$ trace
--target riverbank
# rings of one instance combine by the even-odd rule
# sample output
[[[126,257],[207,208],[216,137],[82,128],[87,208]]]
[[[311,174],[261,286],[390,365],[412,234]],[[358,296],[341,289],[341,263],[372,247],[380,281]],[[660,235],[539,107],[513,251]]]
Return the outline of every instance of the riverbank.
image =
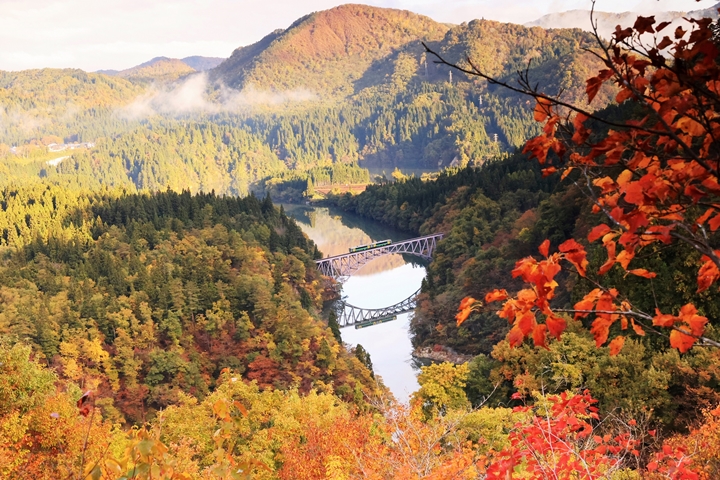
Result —
[[[365,183],[359,184],[338,184],[322,186],[318,186],[314,187],[315,193],[325,196],[331,193],[340,195],[346,193],[358,194],[362,192],[366,189],[369,184]],[[323,200],[322,198],[317,200]]]
[[[437,345],[433,348],[429,347],[419,347],[413,350],[412,355],[415,358],[419,360],[425,360],[439,363],[448,362],[455,364],[460,364],[468,362],[474,358],[472,355],[466,355],[455,352],[452,348]]]

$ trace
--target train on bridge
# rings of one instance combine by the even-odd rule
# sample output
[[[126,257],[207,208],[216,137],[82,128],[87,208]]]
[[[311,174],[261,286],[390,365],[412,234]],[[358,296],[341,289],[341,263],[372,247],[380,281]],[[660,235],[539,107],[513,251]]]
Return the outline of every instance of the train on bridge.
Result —
[[[364,251],[385,246],[390,245],[393,241],[389,239],[384,240],[365,245],[354,247],[349,248],[349,253],[355,253]]]
[[[333,278],[342,283],[351,275],[365,264],[380,256],[392,254],[409,254],[418,256],[426,260],[430,260],[439,240],[443,237],[442,232],[430,235],[399,241],[393,241],[389,239],[350,248],[348,253],[316,260],[316,263],[321,274]]]

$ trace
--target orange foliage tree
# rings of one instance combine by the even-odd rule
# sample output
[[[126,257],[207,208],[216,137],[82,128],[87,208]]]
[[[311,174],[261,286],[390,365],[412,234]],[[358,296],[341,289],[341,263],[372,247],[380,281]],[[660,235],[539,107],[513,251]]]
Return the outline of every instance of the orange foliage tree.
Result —
[[[587,391],[576,395],[565,393],[539,398],[535,405],[516,407],[513,411],[514,424],[505,424],[501,430],[505,439],[490,447],[484,438],[471,441],[462,425],[465,414],[426,418],[420,407],[391,404],[377,405],[383,416],[363,415],[339,419],[332,430],[311,422],[302,425],[299,435],[286,441],[282,449],[282,466],[278,474],[281,479],[358,478],[407,480],[433,479],[438,480],[481,478],[500,480],[527,478],[574,479],[640,478],[626,471],[631,465],[640,463],[643,438],[637,436],[636,423],[632,421],[615,429],[600,428],[595,399]],[[636,471],[643,479],[698,480],[691,446],[670,443],[663,446],[646,460],[647,466]],[[703,437],[703,446],[709,443]]]
[[[11,344],[0,339],[0,478],[43,480],[62,478],[73,479],[88,478],[89,473],[100,465],[106,455],[112,439],[112,425],[97,415],[88,394],[83,395],[76,401],[81,392],[74,386],[58,382],[55,374],[41,365],[32,357],[30,348],[19,343]]]
[[[694,428],[686,435],[680,435],[673,438],[668,441],[669,445],[686,449],[693,454],[691,458],[693,468],[697,471],[700,479],[705,480],[711,480],[716,478],[720,478],[720,408],[709,409],[704,412],[704,418],[702,422],[698,427]]]
[[[488,292],[485,302],[504,301],[498,314],[512,324],[507,340],[515,347],[531,336],[536,346],[545,347],[547,334],[558,338],[567,326],[560,313],[572,313],[577,318],[592,317],[591,331],[598,347],[609,341],[611,355],[621,351],[628,330],[642,336],[648,331],[668,334],[671,346],[684,353],[695,345],[720,347],[720,343],[704,335],[708,321],[691,302],[674,311],[642,311],[622,292],[603,284],[602,277],[617,264],[629,275],[652,279],[657,273],[633,266],[633,260],[644,247],[683,242],[699,253],[697,293],[705,291],[720,279],[720,89],[719,47],[714,25],[710,19],[687,19],[693,26],[689,32],[680,27],[665,36],[669,22],[656,23],[654,17],[639,17],[633,27],[622,29],[619,25],[608,43],[602,41],[596,33],[598,48],[595,52],[606,67],[587,82],[586,94],[591,102],[603,84],[614,84],[617,89],[616,103],[632,106],[633,118],[620,123],[605,119],[593,113],[537,91],[522,73],[518,87],[489,78],[468,62],[471,67],[458,69],[536,98],[535,119],[545,124],[540,135],[528,141],[523,151],[543,164],[546,176],[560,171],[563,179],[569,176],[592,200],[594,212],[603,215],[605,221],[589,231],[588,242],[601,242],[608,254],[605,263],[595,272],[589,272],[586,248],[573,238],[561,244],[551,255],[548,240],[539,247],[542,259],[527,257],[518,262],[511,275],[521,278],[527,286],[511,297],[505,290]],[[596,287],[570,309],[554,309],[551,303],[557,287],[556,277],[567,264]],[[460,307],[456,322],[462,323],[481,303],[466,297]],[[592,122],[604,124],[608,132],[591,132]],[[645,40],[649,34],[653,39],[650,44]]]
[[[282,467],[278,473],[280,480],[309,480],[321,478],[347,478],[347,473],[364,470],[360,457],[365,456],[379,456],[384,449],[378,435],[372,435],[373,421],[369,416],[356,416],[337,419],[331,430],[313,422],[303,425],[303,435],[289,440],[282,450],[283,458]]]

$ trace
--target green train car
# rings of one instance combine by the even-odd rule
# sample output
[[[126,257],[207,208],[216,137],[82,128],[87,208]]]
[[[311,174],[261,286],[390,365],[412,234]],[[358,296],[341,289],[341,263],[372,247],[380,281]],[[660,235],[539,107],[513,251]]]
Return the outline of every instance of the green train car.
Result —
[[[378,319],[373,320],[359,323],[355,324],[355,329],[360,329],[379,324],[388,322],[393,321],[397,319],[397,314],[392,316],[382,317]]]
[[[355,247],[351,247],[349,250],[349,253],[354,253],[368,250],[385,246],[390,245],[393,241],[389,239],[384,240],[373,243],[367,245],[363,245]]]

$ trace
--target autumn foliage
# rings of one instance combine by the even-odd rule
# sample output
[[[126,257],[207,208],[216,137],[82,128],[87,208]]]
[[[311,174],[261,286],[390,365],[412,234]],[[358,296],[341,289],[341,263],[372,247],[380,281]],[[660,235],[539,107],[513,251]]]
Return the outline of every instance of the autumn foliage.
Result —
[[[551,357],[557,369],[550,372],[559,387],[550,395],[525,364],[507,365],[500,383],[511,383],[518,392],[505,398],[511,406],[472,408],[467,388],[472,382],[470,364],[425,366],[410,405],[399,405],[382,397],[383,388],[374,388],[365,360],[348,355],[340,341],[317,321],[322,295],[312,262],[313,251],[295,224],[270,204],[250,197],[244,206],[209,196],[203,201],[169,193],[153,199],[134,198],[95,210],[96,249],[84,251],[72,245],[54,247],[87,266],[79,274],[68,267],[51,300],[38,302],[40,288],[21,294],[19,286],[64,266],[36,241],[33,262],[23,259],[17,286],[1,290],[4,308],[25,315],[37,304],[39,319],[103,321],[93,328],[66,330],[62,339],[46,335],[39,320],[37,353],[20,341],[0,341],[0,477],[24,479],[314,479],[318,478],[421,479],[709,479],[718,477],[720,409],[706,409],[703,425],[690,425],[689,433],[664,442],[658,432],[620,414],[611,422],[585,387],[588,374],[580,364],[600,364],[596,357],[581,354],[577,345],[606,346],[617,361],[601,372],[617,384],[633,377],[609,373],[643,356],[640,343],[627,337],[661,333],[682,354],[696,345],[720,347],[708,332],[709,315],[691,301],[671,311],[643,311],[619,288],[607,284],[612,271],[650,284],[659,274],[639,265],[640,256],[651,249],[681,241],[695,251],[697,295],[717,287],[720,276],[720,160],[718,151],[720,95],[718,49],[709,20],[695,20],[692,33],[679,29],[647,46],[640,35],[662,34],[669,25],[641,16],[632,28],[621,29],[595,53],[606,67],[586,83],[590,103],[603,85],[613,83],[619,106],[632,106],[629,120],[618,123],[536,92],[535,120],[544,124],[543,133],[524,147],[551,174],[558,173],[585,191],[604,223],[591,226],[586,238],[540,243],[538,254],[518,260],[511,275],[524,285],[514,293],[499,288],[484,295],[482,304],[501,303],[497,314],[512,326],[498,350],[517,352],[529,337],[540,349],[524,348]],[[685,389],[668,403],[690,391],[680,410],[698,398],[717,404],[717,361],[680,362],[674,350],[652,365],[659,372],[637,396],[646,412],[655,408],[644,400],[673,384],[670,375],[683,376]],[[188,212],[174,212],[156,227],[146,221],[147,238],[122,236],[126,218],[141,205],[161,206],[186,205]],[[555,305],[568,269],[592,288],[569,309]],[[461,301],[456,324],[465,323],[481,302],[470,296]],[[588,324],[591,333],[555,349],[583,327],[568,316]],[[85,310],[76,312],[67,290],[76,298],[88,297]],[[122,298],[116,303],[95,304],[113,293]],[[595,246],[604,253],[600,263],[589,254]],[[142,426],[123,428],[116,421],[143,422]],[[242,221],[249,225],[242,236],[232,227]],[[234,218],[218,212],[238,208]],[[183,215],[187,226],[174,225]]]
[[[505,291],[493,291],[486,295],[485,302],[504,301],[498,314],[512,324],[507,340],[515,346],[532,336],[535,345],[545,347],[548,334],[557,338],[566,328],[561,312],[592,320],[591,329],[598,347],[608,343],[612,355],[622,350],[627,333],[643,336],[649,331],[667,333],[671,346],[684,353],[695,345],[720,346],[718,342],[704,336],[708,319],[690,302],[675,312],[661,311],[645,312],[633,305],[624,293],[603,283],[603,276],[617,265],[627,274],[652,280],[657,273],[633,266],[633,260],[647,247],[682,242],[698,252],[697,293],[710,289],[720,277],[720,243],[717,236],[720,226],[719,139],[720,135],[720,66],[717,61],[718,47],[709,19],[689,20],[695,26],[690,33],[679,28],[665,36],[668,21],[656,25],[654,17],[639,17],[632,28],[617,29],[608,45],[601,42],[596,54],[606,67],[587,81],[587,98],[591,102],[603,84],[614,84],[617,89],[616,103],[633,107],[633,118],[622,123],[601,119],[597,115],[536,92],[530,92],[537,100],[534,119],[545,124],[541,135],[527,142],[524,150],[541,163],[547,176],[558,172],[584,190],[593,203],[593,212],[602,215],[605,223],[598,224],[587,234],[587,242],[601,242],[606,252],[606,261],[596,270],[590,271],[585,247],[573,238],[558,245],[554,254],[547,239],[540,247],[541,260],[530,257],[520,260],[512,273],[527,285],[512,297]],[[569,264],[579,276],[597,286],[570,309],[554,309],[551,303],[557,287],[557,275]],[[465,299],[456,318],[460,325],[479,304]],[[655,34],[654,41],[649,45],[640,38],[644,34]]]

